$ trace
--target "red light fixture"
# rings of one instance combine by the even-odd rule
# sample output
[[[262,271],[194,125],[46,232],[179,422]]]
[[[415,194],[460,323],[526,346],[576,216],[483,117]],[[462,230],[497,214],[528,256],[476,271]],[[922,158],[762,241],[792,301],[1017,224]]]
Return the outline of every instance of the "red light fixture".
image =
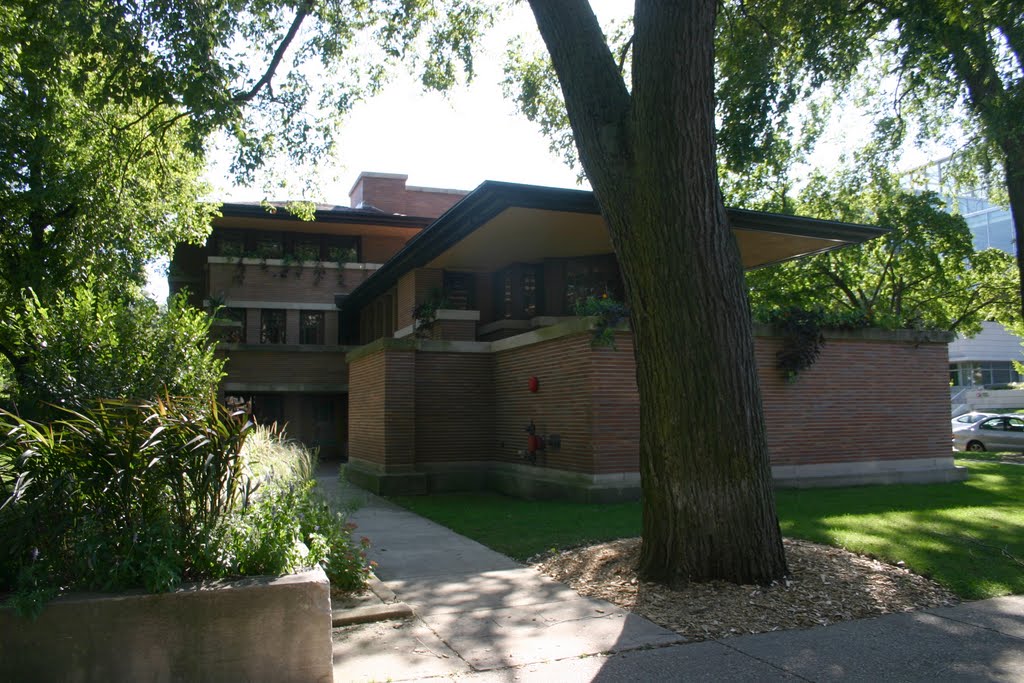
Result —
[[[539,390],[539,379],[535,376],[531,376],[528,381],[528,388],[531,393],[537,393]]]

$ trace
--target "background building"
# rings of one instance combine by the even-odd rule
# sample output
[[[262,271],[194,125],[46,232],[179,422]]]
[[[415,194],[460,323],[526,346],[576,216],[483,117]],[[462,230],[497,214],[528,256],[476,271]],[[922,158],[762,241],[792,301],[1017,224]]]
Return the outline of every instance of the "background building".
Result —
[[[956,405],[966,404],[957,399],[958,394],[971,387],[999,385],[1020,381],[1021,377],[1012,361],[1024,362],[1023,340],[998,323],[986,322],[979,334],[970,338],[958,337],[949,346],[951,394]],[[942,194],[950,211],[962,215],[972,233],[975,250],[995,248],[1015,255],[1017,247],[1012,218],[1010,211],[989,201],[987,191],[983,189],[967,190],[955,198],[946,194],[950,185],[944,178],[949,159],[942,159],[914,173],[914,187]]]

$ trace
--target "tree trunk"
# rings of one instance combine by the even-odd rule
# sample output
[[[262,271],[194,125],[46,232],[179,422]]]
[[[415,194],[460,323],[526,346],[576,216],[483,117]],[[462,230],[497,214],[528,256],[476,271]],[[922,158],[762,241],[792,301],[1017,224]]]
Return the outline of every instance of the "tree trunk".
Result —
[[[1024,321],[1024,144],[1018,145],[1004,145],[1005,155],[1005,169],[1007,189],[1014,229],[1017,262],[1019,278],[1020,306],[1021,316]]]
[[[582,0],[530,0],[561,83],[581,160],[607,220],[631,306],[641,410],[640,462],[644,495],[641,571],[645,578],[673,585],[719,579],[742,583],[765,583],[786,575],[786,565],[775,511],[748,301],[739,253],[727,221],[717,179],[714,132],[714,32],[716,0],[637,0],[635,23],[632,96],[626,92],[603,39],[598,47],[591,33],[597,22]],[[608,75],[609,63],[618,85]]]

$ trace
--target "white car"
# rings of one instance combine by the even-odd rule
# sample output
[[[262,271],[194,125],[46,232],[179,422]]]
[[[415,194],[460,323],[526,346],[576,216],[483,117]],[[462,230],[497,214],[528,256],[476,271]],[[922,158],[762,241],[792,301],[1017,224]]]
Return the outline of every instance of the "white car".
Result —
[[[952,438],[954,448],[960,451],[976,452],[989,451],[1024,451],[1024,415],[1015,414],[987,417],[975,423],[953,431]]]
[[[954,430],[960,429],[974,424],[985,418],[994,416],[997,414],[981,412],[970,412],[951,419],[951,423]]]

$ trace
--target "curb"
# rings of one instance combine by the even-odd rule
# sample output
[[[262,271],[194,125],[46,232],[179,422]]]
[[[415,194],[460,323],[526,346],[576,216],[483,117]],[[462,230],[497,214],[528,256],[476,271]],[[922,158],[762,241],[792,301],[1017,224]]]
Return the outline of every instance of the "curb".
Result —
[[[397,596],[375,575],[371,573],[367,581],[367,587],[382,604],[332,610],[332,627],[366,623],[396,619],[410,618],[414,615],[412,608],[405,603],[398,600]]]
[[[332,616],[332,626],[335,627],[394,619],[407,618],[413,616],[413,610],[407,605],[402,603],[367,606],[343,610],[334,610]]]

